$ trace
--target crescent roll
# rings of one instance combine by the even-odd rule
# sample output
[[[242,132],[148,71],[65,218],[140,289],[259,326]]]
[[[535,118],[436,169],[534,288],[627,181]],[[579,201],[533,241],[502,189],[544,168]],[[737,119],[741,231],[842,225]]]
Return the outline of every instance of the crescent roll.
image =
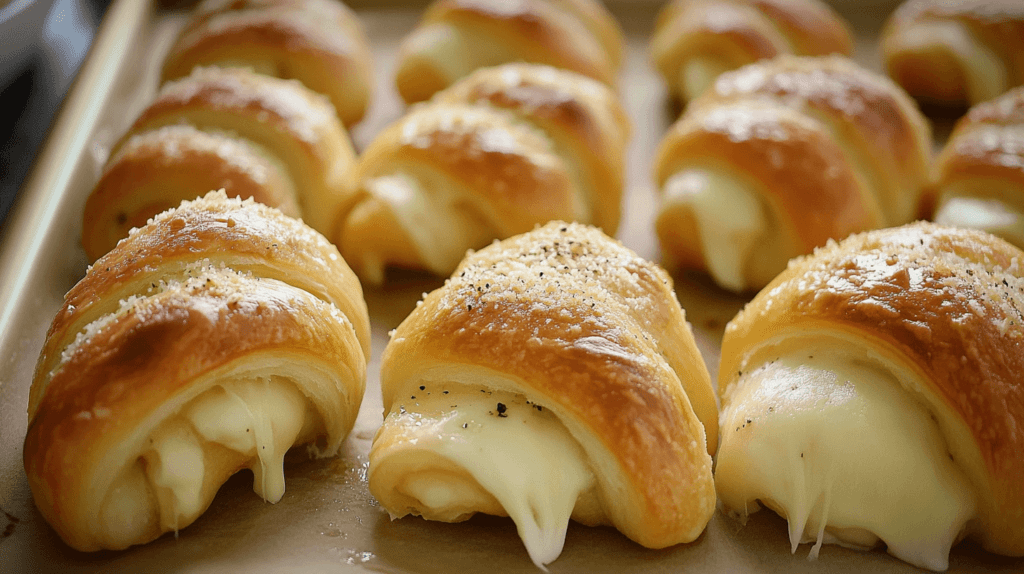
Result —
[[[785,54],[820,56],[831,54],[851,55],[853,46],[850,30],[845,21],[826,3],[819,0],[675,0],[665,6],[659,14],[651,44],[651,53],[658,70],[666,82],[672,95],[684,101],[693,100],[711,86],[719,74],[763,59],[769,59]]]
[[[162,71],[164,82],[188,76],[194,68],[210,66],[247,67],[262,74],[299,81],[312,90],[328,96],[342,122],[347,126],[357,123],[365,114],[373,87],[372,59],[368,42],[357,16],[339,0],[205,0],[197,6],[166,57]]]
[[[37,507],[62,539],[77,550],[122,549],[189,526],[209,506],[218,488],[234,473],[247,467],[253,471],[255,492],[272,503],[284,495],[283,455],[291,446],[306,444],[314,456],[333,456],[354,424],[364,391],[369,342],[368,314],[359,283],[331,243],[299,221],[251,201],[230,200],[220,191],[161,214],[95,263],[68,294],[47,335],[30,392],[28,431],[24,447],[25,469]]]
[[[995,98],[1012,87],[1024,84],[1024,4],[1017,0],[909,0],[901,5],[888,20],[882,33],[882,53],[888,74],[914,97],[923,102],[944,106],[965,107]]]
[[[1011,556],[1024,556],[1024,397],[1024,315],[1024,281],[1021,268],[1024,252],[988,233],[921,223],[858,234],[795,260],[727,325],[722,345],[718,385],[722,402],[721,441],[716,460],[716,488],[724,508],[742,516],[758,509],[757,500],[788,519],[793,552],[799,543],[814,542],[813,556],[824,542],[867,549],[883,542],[891,555],[922,568],[945,571],[951,546],[968,536],[990,551]]]
[[[468,249],[482,247],[491,241],[528,231],[538,224],[557,219],[594,223],[613,235],[620,221],[626,144],[631,126],[616,95],[603,84],[571,72],[534,64],[510,64],[477,71],[412,111],[377,136],[360,157],[355,178],[357,201],[339,226],[334,239],[348,262],[364,281],[380,284],[388,266],[421,269],[443,276],[451,273]]]
[[[998,236],[1024,249],[1024,87],[1018,87],[991,101],[974,106],[958,123],[937,160],[935,170],[937,197],[934,220],[945,225],[983,229]]]
[[[622,59],[623,35],[615,20],[598,0],[518,0],[514,2],[499,0],[434,0],[427,9],[418,25],[403,41],[399,49],[396,77],[397,90],[407,103],[425,100],[477,69],[513,62],[532,62],[570,70],[611,85],[615,80]]]
[[[645,547],[660,548],[696,539],[716,509],[709,453],[716,447],[716,403],[707,372],[666,273],[597,230],[583,225],[552,222],[531,232],[495,243],[467,257],[443,287],[428,295],[393,333],[383,355],[381,378],[385,419],[371,446],[368,478],[370,491],[394,519],[410,514],[447,522],[463,521],[478,512],[513,518],[533,563],[541,567],[559,557],[570,518],[587,525],[611,525]]]
[[[164,85],[154,100],[115,146],[101,176],[86,202],[83,217],[82,244],[91,261],[106,253],[134,227],[142,226],[149,218],[182,202],[202,196],[212,189],[224,189],[229,196],[255,199],[298,217],[325,235],[331,234],[336,221],[353,199],[348,179],[356,161],[350,137],[327,100],[296,81],[260,75],[244,69],[197,68],[187,77]]]
[[[660,144],[655,161],[655,177],[662,194],[656,226],[664,257],[669,266],[706,270],[720,286],[736,292],[759,289],[785,268],[787,260],[854,232],[909,222],[917,217],[928,180],[931,146],[930,128],[912,100],[890,81],[840,56],[816,57],[783,56],[723,74],[711,89],[691,103]]]

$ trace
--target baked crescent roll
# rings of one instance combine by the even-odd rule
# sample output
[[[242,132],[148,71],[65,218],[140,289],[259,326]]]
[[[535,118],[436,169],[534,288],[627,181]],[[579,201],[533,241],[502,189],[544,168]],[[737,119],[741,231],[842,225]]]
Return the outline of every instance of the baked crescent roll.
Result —
[[[198,5],[167,55],[162,71],[162,81],[168,81],[188,76],[194,68],[204,66],[248,67],[259,73],[287,79],[297,79],[312,90],[328,96],[342,122],[349,127],[364,116],[372,91],[372,59],[367,39],[355,14],[338,0],[206,0]]]
[[[1014,86],[1024,84],[1024,4],[1017,0],[909,0],[900,6],[891,16],[882,32],[882,53],[888,74],[914,97],[923,102],[947,106],[968,106],[992,99]]]
[[[519,61],[543,64],[570,70],[609,84],[614,82],[622,58],[623,42],[622,33],[614,19],[598,0],[519,0],[512,2],[497,0],[435,0],[427,9],[418,25],[403,41],[400,47],[396,77],[397,89],[407,103],[425,100],[476,69]]]
[[[274,503],[284,494],[283,454],[292,446],[306,444],[315,456],[333,456],[355,421],[364,389],[369,339],[367,313],[358,282],[330,243],[300,222],[251,201],[230,200],[220,192],[159,215],[98,261],[69,293],[50,329],[31,389],[23,462],[40,513],[67,543],[78,550],[121,549],[185,527],[206,510],[220,485],[236,472],[249,467],[254,473],[254,491]]]
[[[652,56],[672,95],[685,101],[693,100],[711,86],[719,74],[762,59],[770,59],[783,54],[818,56],[836,53],[849,56],[852,52],[852,40],[848,25],[829,5],[819,0],[675,0],[665,6],[659,14],[651,44]]]
[[[814,542],[813,556],[824,542],[868,549],[883,542],[891,555],[926,569],[945,570],[950,548],[966,535],[994,553],[1024,556],[1024,432],[1024,387],[1019,374],[1024,371],[1024,281],[1021,268],[1024,252],[990,234],[921,223],[859,234],[796,259],[727,325],[722,346],[718,385],[722,401],[721,442],[716,459],[716,488],[724,508],[742,516],[758,509],[757,500],[787,518],[794,553],[799,543]]]
[[[984,229],[1024,249],[1024,87],[1018,87],[994,100],[974,106],[958,123],[937,160],[935,170],[937,194],[935,221],[946,225]]]
[[[91,261],[112,249],[118,240],[159,212],[223,187],[230,196],[256,199],[303,218],[307,224],[328,235],[353,198],[348,179],[356,159],[351,141],[326,98],[302,86],[299,82],[260,75],[244,69],[200,68],[185,78],[164,85],[153,102],[115,146],[101,177],[86,202],[83,217],[82,243]]]
[[[610,524],[644,547],[659,548],[696,539],[716,509],[709,453],[716,447],[716,403],[707,372],[666,273],[592,227],[554,222],[531,232],[498,242],[468,256],[444,286],[427,296],[393,334],[383,354],[381,380],[386,420],[374,439],[369,458],[369,490],[394,519],[410,514],[447,522],[463,521],[478,512],[513,518],[533,562],[541,567],[559,557],[570,517],[586,525]]]
[[[664,257],[670,266],[707,270],[719,285],[733,291],[758,290],[785,268],[787,260],[857,231],[905,223],[917,217],[928,176],[931,149],[930,128],[912,100],[888,79],[863,69],[846,58],[782,56],[721,75],[713,87],[692,103],[660,144],[655,162],[655,176],[662,194],[656,226]]]
[[[348,262],[364,281],[381,284],[386,266],[422,269],[442,276],[450,274],[469,249],[482,247],[491,241],[531,230],[536,224],[556,219],[592,222],[614,235],[620,219],[625,150],[631,126],[615,94],[603,84],[571,72],[534,64],[510,64],[479,70],[412,111],[378,135],[361,156],[356,169],[357,203],[340,224],[334,238]]]

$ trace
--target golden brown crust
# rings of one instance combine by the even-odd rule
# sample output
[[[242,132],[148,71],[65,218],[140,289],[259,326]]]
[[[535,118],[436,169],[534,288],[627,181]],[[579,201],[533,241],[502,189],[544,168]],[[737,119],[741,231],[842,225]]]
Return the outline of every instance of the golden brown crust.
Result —
[[[202,132],[190,126],[181,125],[162,128],[132,136],[108,162],[100,179],[86,201],[83,216],[82,243],[89,260],[94,261],[109,251],[135,227],[142,227],[148,219],[187,200],[212,190],[223,189],[229,197],[251,198],[260,203],[277,208],[290,217],[300,217],[300,212],[293,183],[287,173],[270,158],[245,141],[220,134]]]
[[[975,104],[996,96],[1011,87],[1024,84],[1024,5],[1015,0],[907,0],[893,13],[883,30],[882,49],[888,73],[914,97],[929,103],[956,106]],[[960,27],[966,41],[995,57],[999,63],[999,77],[989,76],[987,69],[974,65],[973,56],[960,53],[960,46],[949,38],[944,38],[933,32],[928,33],[929,42],[925,44],[913,36],[923,26],[948,24]],[[991,84],[986,88],[979,87],[982,82]]]
[[[599,41],[607,54],[613,68],[617,70],[621,67],[624,48],[624,34],[615,18],[611,15],[600,0],[551,0],[555,6],[576,16],[590,31]]]
[[[935,209],[936,216],[957,218],[956,207],[947,207],[949,201],[964,199],[992,202],[991,206],[1000,206],[1008,213],[1024,214],[1024,85],[1009,91],[998,98],[974,106],[956,125],[949,139],[937,159],[934,169],[936,202]],[[971,221],[961,215],[957,224],[968,226],[983,226],[995,223],[989,230],[1020,247],[1024,247],[1019,232],[1014,233],[1012,228],[1020,225],[1007,225],[1008,229],[1002,229],[1000,224],[981,220]]]
[[[826,124],[849,156],[849,161],[873,189],[884,212],[885,221],[892,226],[909,222],[917,212],[917,200],[928,177],[932,142],[929,125],[910,98],[887,78],[867,70],[844,57],[807,58],[784,56],[773,61],[751,65],[722,77],[707,96],[694,104],[715,106],[726,102],[767,100],[784,103]]]
[[[703,248],[699,245],[681,246],[679,240],[700,238],[699,228],[680,228],[705,224],[693,205],[668,193],[667,184],[674,175],[696,170],[730,177],[744,197],[751,195],[764,207],[765,219],[755,251],[740,253],[746,287],[758,289],[783,268],[784,261],[854,232],[908,222],[918,215],[929,178],[930,129],[912,101],[891,82],[839,56],[818,57],[782,56],[769,61],[752,64],[721,75],[713,87],[691,103],[660,144],[655,162],[655,176],[664,196],[656,227],[668,260],[707,270],[706,256],[695,257]],[[755,272],[753,260],[777,262]]]
[[[814,56],[833,54],[851,55],[852,51],[852,37],[847,25],[839,15],[827,5],[816,0],[733,0],[726,2],[713,2],[706,0],[677,0],[665,6],[659,15],[651,45],[652,54],[658,68],[674,95],[683,96],[684,87],[679,83],[680,72],[692,57],[710,58],[726,70],[783,54]]]
[[[1024,392],[1019,375],[1024,367],[1024,283],[1021,271],[1024,253],[989,234],[918,223],[906,226],[860,234],[796,260],[768,286],[727,326],[723,341],[718,390],[722,397],[759,352],[789,338],[831,332],[849,339],[855,339],[921,381],[922,388],[913,388],[939,421],[952,455],[964,468],[980,495],[978,523],[971,533],[990,551],[1015,556],[1024,555],[1024,489],[1019,477],[1024,475]],[[959,426],[967,429],[967,437],[948,434]]]
[[[294,182],[303,218],[308,224],[322,233],[330,234],[338,217],[348,209],[352,198],[348,178],[355,161],[355,154],[347,133],[325,98],[310,91],[294,80],[285,80],[259,75],[243,69],[198,68],[186,78],[166,84],[149,107],[142,113],[122,140],[122,144],[132,135],[170,125],[185,123],[205,131],[228,132],[257,144],[280,161]],[[188,199],[204,194],[210,189],[200,189]]]
[[[329,97],[339,117],[346,126],[357,123],[365,113],[373,86],[371,56],[367,40],[355,15],[340,2],[325,0],[208,0],[197,7],[190,20],[169,52],[162,71],[162,80],[167,81],[186,76],[196,67],[226,64],[237,66],[251,65],[261,72],[288,79],[297,79],[311,89]]]
[[[361,278],[377,284],[384,279],[386,266],[406,266],[445,276],[453,270],[468,249],[478,249],[494,239],[503,239],[554,219],[595,223],[612,234],[620,221],[626,147],[631,124],[613,92],[601,83],[571,72],[541,65],[517,63],[478,70],[414,109],[378,135],[361,156],[356,169],[357,205],[340,223],[333,238]],[[401,231],[383,233],[397,224]]]
[[[538,222],[575,215],[575,190],[566,169],[552,152],[547,141],[535,132],[513,124],[503,115],[482,107],[430,105],[418,108],[387,129],[374,140],[361,157],[358,172],[359,180],[382,175],[395,166],[410,165],[428,166],[445,174],[462,189],[471,190],[464,202],[485,213],[488,221],[503,235],[525,232]]]
[[[358,282],[331,243],[309,227],[262,204],[230,198],[219,191],[159,215],[99,260],[68,294],[47,335],[30,392],[29,427],[24,450],[25,467],[37,506],[66,543],[80,550],[118,549],[150,541],[164,532],[183,528],[205,511],[220,485],[242,467],[264,469],[256,478],[264,497],[279,497],[284,489],[265,490],[274,465],[292,445],[312,442],[315,453],[334,455],[354,423],[364,390],[369,338],[368,316]],[[252,406],[239,394],[233,399],[252,420],[232,423],[219,405],[208,415],[194,409],[213,395],[243,392],[247,385],[258,386]],[[170,458],[196,451],[203,462],[175,472],[169,483],[163,473],[165,437],[173,436]],[[200,424],[213,425],[213,435],[200,429]],[[244,430],[236,425],[263,425],[274,425]],[[290,395],[291,408],[279,401]]]
[[[298,289],[275,281],[247,281],[240,287],[230,271],[219,271],[168,289],[137,302],[86,340],[76,343],[49,382],[31,421],[24,447],[26,473],[42,514],[68,544],[85,552],[113,546],[97,532],[100,520],[96,487],[109,486],[117,476],[106,470],[132,463],[128,460],[116,460],[137,427],[154,427],[154,413],[196,396],[197,386],[205,386],[226,372],[245,371],[245,365],[261,361],[295,361],[326,372],[339,371],[338,383],[350,384],[348,378],[361,378],[362,357],[347,320],[326,303]],[[316,404],[319,409],[333,407],[334,413],[323,412],[320,426],[328,444],[337,445],[354,424],[362,389],[349,389],[344,394],[358,395],[336,405]],[[166,531],[154,523],[131,544],[148,542]],[[219,484],[245,465],[241,459],[218,476],[205,478]]]
[[[546,66],[511,64],[477,71],[436,96],[435,101],[487,105],[514,112],[518,117],[538,126],[552,139],[559,154],[569,160],[576,178],[585,188],[591,208],[591,221],[610,235],[616,234],[620,220],[625,168],[625,151],[630,130],[630,122],[614,92],[598,82]]]
[[[169,278],[181,279],[197,272],[200,264],[222,265],[289,283],[339,308],[351,321],[367,360],[369,356],[369,319],[359,282],[335,247],[325,238],[297,220],[285,216],[276,210],[250,201],[230,200],[221,193],[212,193],[177,210],[165,212],[156,217],[142,230],[135,231],[95,263],[85,277],[65,295],[64,304],[51,325],[36,369],[35,380],[42,381],[57,364],[62,351],[86,325],[117,308],[118,301],[143,293]],[[45,390],[45,382],[33,384],[28,411],[31,419]]]
[[[421,374],[436,368],[490,370],[515,383],[518,392],[557,415],[588,454],[606,516],[621,531],[642,545],[659,548],[696,538],[713,512],[715,503],[708,451],[716,444],[717,410],[708,377],[666,273],[591,227],[554,222],[532,232],[497,243],[468,257],[443,288],[431,293],[397,329],[384,353],[381,378],[385,410],[417,385]]]
[[[853,232],[881,225],[864,184],[844,160],[842,152],[828,135],[787,108],[767,105],[748,104],[711,108],[701,108],[674,126],[659,148],[657,180],[662,187],[668,178],[681,169],[697,165],[721,165],[723,170],[738,173],[754,187],[775,215],[781,228],[796,239],[795,246],[800,251],[792,256],[807,252],[831,239],[841,238]]]
[[[616,62],[620,48],[610,54],[603,43],[614,42],[607,32],[594,34],[593,14],[602,9],[595,3],[586,8],[591,17],[581,19],[579,2],[555,2],[547,0],[528,0],[512,3],[504,3],[491,0],[438,0],[429,6],[420,24],[401,45],[396,80],[400,94],[409,103],[431,97],[433,88],[445,88],[477,68],[518,61],[531,62],[567,69],[609,84],[613,83],[617,72]],[[614,20],[608,15],[600,19],[602,29],[614,25]]]

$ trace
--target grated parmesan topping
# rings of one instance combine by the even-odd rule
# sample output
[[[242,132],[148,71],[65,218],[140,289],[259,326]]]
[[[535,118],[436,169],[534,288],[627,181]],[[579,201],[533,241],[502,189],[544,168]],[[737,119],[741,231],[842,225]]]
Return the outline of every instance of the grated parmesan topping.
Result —
[[[611,336],[602,339],[603,351],[612,351],[617,339],[630,336],[633,329],[619,329],[623,315],[640,324],[643,338],[653,344],[647,333],[658,332],[650,326],[663,316],[661,298],[671,291],[671,281],[665,272],[594,228],[580,224],[555,221],[527,233],[493,244],[467,257],[442,289],[430,294],[436,312],[444,314],[465,313],[473,316],[466,328],[484,331],[507,331],[515,328],[502,313],[488,313],[485,308],[507,305],[538,320],[528,321],[530,332],[522,333],[527,345],[537,344],[557,330],[549,327],[553,321],[566,326],[559,335],[568,344],[583,348],[599,344],[581,335],[598,331]],[[613,354],[630,353],[631,359],[644,364],[650,359],[633,354],[624,343]]]
[[[233,111],[249,115],[253,114],[249,109],[260,109],[254,116],[262,123],[280,124],[306,144],[315,145],[323,139],[323,133],[329,129],[343,130],[332,106],[326,96],[312,92],[296,80],[282,79],[252,73],[247,70],[235,68],[200,67],[195,69],[190,76],[164,84],[152,108],[158,108],[164,105],[184,105],[199,99],[208,100],[213,108]]]

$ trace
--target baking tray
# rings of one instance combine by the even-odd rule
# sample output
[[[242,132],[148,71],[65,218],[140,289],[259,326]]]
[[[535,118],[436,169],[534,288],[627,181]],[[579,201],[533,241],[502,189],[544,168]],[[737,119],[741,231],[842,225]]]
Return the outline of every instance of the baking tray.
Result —
[[[189,528],[122,552],[78,553],[63,544],[34,507],[22,464],[28,391],[34,366],[48,326],[64,295],[84,274],[87,262],[79,243],[82,207],[113,142],[155,94],[159,64],[185,14],[151,0],[115,0],[0,238],[0,571],[7,572],[280,572],[536,572],[510,520],[481,515],[461,524],[430,523],[414,517],[392,521],[370,496],[366,482],[367,455],[373,434],[383,418],[378,379],[380,356],[390,331],[409,313],[422,293],[440,286],[441,280],[406,280],[382,290],[367,290],[373,333],[366,397],[355,427],[339,458],[313,461],[300,454],[290,454],[286,470],[287,493],[277,505],[265,504],[251,489],[251,472],[241,472],[223,486],[208,511]],[[552,572],[913,572],[918,570],[879,551],[859,552],[826,545],[817,561],[808,560],[808,544],[791,555],[785,522],[768,511],[755,514],[744,526],[717,513],[697,541],[658,551],[642,548],[612,529],[570,525],[562,556],[548,567]],[[613,0],[607,2],[625,30],[628,45],[619,87],[634,128],[628,159],[625,219],[618,238],[645,258],[659,259],[652,223],[657,203],[650,165],[657,143],[677,114],[647,56],[647,45],[660,2]],[[356,9],[373,44],[377,92],[367,118],[351,132],[358,150],[404,110],[392,82],[397,43],[416,23],[424,2],[348,2]],[[676,276],[677,293],[692,324],[701,351],[713,375],[717,369],[719,343],[725,324],[747,300],[721,291],[702,275]],[[878,70],[876,41],[879,26],[893,6],[890,0],[837,3],[857,31],[857,59]],[[950,572],[1022,572],[1024,562],[988,554],[968,542],[953,549]],[[951,123],[946,119],[937,125],[939,143]]]

